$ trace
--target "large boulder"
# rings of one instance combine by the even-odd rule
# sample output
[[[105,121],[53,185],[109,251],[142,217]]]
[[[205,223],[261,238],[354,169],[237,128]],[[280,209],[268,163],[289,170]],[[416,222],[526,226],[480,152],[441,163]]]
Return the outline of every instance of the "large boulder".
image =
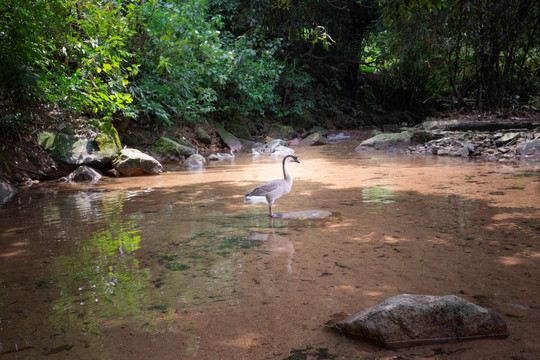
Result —
[[[478,306],[454,295],[442,296],[418,295],[405,294],[388,298],[379,304],[348,317],[335,325],[336,329],[348,335],[371,340],[390,348],[397,348],[487,338],[503,338],[508,336],[507,326],[503,318],[495,311]]]
[[[98,167],[108,167],[112,161],[120,154],[121,146],[118,135],[112,124],[108,123],[104,123],[97,129],[98,133],[92,138],[81,137],[48,131],[41,132],[38,136],[38,144],[50,154],[53,159],[73,166],[86,165]]]
[[[229,132],[224,129],[223,125],[218,123],[217,125],[216,123],[216,130],[218,134],[221,138],[225,145],[231,149],[238,151],[242,149],[242,145],[238,138],[236,136]]]
[[[364,150],[365,148],[384,149],[392,147],[393,148],[406,147],[412,144],[412,135],[409,131],[404,131],[399,133],[384,133],[376,135],[368,139],[363,141],[355,150]]]
[[[17,189],[13,186],[6,182],[2,180],[0,180],[0,206],[7,202],[17,193]]]
[[[137,149],[127,148],[123,148],[120,154],[112,163],[115,169],[123,176],[152,175],[158,174],[162,171],[163,167],[156,159],[149,155],[143,153]]]

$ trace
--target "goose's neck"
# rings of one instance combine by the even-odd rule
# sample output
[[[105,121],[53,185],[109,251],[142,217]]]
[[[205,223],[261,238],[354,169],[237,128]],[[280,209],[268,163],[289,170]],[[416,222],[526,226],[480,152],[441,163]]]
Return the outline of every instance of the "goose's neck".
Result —
[[[285,180],[288,180],[292,181],[292,179],[289,172],[288,165],[289,162],[284,159],[283,162],[283,171]]]

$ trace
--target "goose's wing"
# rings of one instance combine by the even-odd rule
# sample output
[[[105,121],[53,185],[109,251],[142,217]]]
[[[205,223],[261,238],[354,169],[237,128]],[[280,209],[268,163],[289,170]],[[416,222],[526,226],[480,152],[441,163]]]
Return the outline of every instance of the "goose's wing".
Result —
[[[277,180],[273,180],[260,185],[251,190],[247,195],[246,193],[246,197],[257,196],[265,196],[272,193],[276,191],[282,187],[283,180],[279,179]]]

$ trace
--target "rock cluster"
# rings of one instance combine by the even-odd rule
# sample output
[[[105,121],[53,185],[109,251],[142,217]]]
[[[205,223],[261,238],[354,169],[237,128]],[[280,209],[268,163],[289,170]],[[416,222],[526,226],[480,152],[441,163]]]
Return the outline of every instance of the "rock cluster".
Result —
[[[486,132],[468,131],[464,132],[454,131],[434,131],[432,135],[436,138],[425,143],[409,146],[404,152],[414,154],[432,154],[440,156],[473,157],[488,161],[508,161],[513,160],[517,161],[536,160],[540,159],[540,132],[534,131],[521,131],[507,130],[509,131],[491,132]]]

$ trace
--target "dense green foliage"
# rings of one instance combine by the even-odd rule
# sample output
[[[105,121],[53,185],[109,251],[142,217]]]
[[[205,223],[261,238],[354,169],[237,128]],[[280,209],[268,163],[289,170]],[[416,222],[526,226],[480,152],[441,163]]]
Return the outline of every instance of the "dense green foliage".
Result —
[[[143,124],[163,126],[209,119],[264,117],[283,120],[313,112],[328,116],[343,114],[352,117],[397,106],[424,114],[435,98],[450,97],[460,105],[474,104],[479,109],[515,106],[538,94],[540,70],[540,3],[534,0],[490,1],[476,0],[449,2],[444,0],[420,0],[405,2],[390,0],[246,0],[0,0],[0,77],[1,125],[8,120],[7,114],[16,113],[32,104],[56,105],[75,116],[86,115],[110,120],[130,118]]]
[[[397,55],[399,61],[395,63],[394,74],[398,74],[407,86],[413,86],[415,91],[424,93],[426,97],[432,97],[440,94],[455,97],[459,104],[464,104],[466,98],[473,99],[478,109],[510,107],[520,104],[520,99],[538,95],[540,74],[539,60],[540,32],[540,2],[524,0],[500,1],[467,0],[448,3],[442,0],[433,2],[431,7],[406,7],[402,3],[389,1],[384,8],[384,18],[392,34],[390,41],[392,53]]]

